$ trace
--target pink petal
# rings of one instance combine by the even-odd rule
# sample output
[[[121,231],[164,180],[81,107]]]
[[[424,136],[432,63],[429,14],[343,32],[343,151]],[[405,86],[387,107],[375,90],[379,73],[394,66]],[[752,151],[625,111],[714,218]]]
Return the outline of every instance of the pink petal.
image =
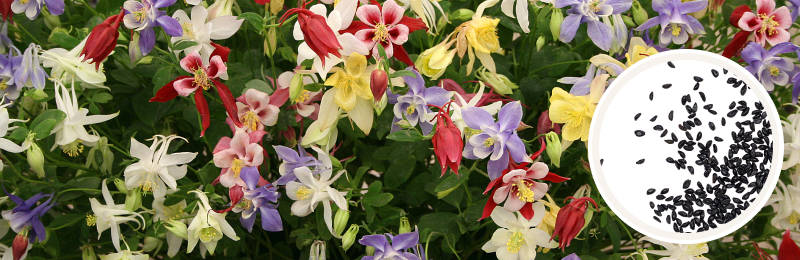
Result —
[[[534,182],[532,187],[530,187],[531,189],[534,193],[534,200],[538,200],[542,198],[547,192],[549,188],[547,184],[544,183]]]
[[[394,0],[389,0],[384,3],[382,9],[383,20],[384,24],[389,25],[394,25],[398,23],[403,17],[404,9],[397,4]]]
[[[515,170],[509,171],[508,173],[503,176],[503,182],[505,183],[509,183],[514,181],[515,177],[525,176],[526,172],[525,170],[517,169]]]
[[[228,168],[232,166],[232,162],[236,159],[239,159],[239,156],[233,150],[229,149],[228,149],[215,154],[214,155],[213,160],[215,164],[218,168]]]
[[[757,12],[760,14],[771,14],[775,8],[776,4],[774,0],[757,0],[756,2],[757,8]]]
[[[227,71],[227,67],[219,56],[215,56],[210,59],[210,64],[206,71],[209,78],[216,78],[223,74]]]
[[[247,147],[250,143],[249,136],[246,132],[242,131],[237,131],[231,141],[231,150],[240,158],[245,158],[247,151]]]
[[[276,124],[280,110],[277,106],[271,105],[268,104],[266,108],[259,111],[257,114],[262,124],[269,126],[272,126]]]
[[[226,136],[221,138],[215,147],[213,154],[215,154],[221,151],[229,149],[230,147],[231,138]]]
[[[507,196],[510,191],[510,186],[502,186],[495,191],[492,197],[493,201],[498,204],[501,203],[506,200]]]
[[[408,40],[409,30],[407,26],[400,24],[398,24],[388,30],[390,40],[395,44],[401,45],[403,44]]]
[[[540,162],[537,162],[530,166],[530,168],[528,169],[526,177],[532,179],[541,179],[548,175],[549,170],[548,166],[544,163]]]
[[[203,67],[202,59],[197,50],[188,55],[183,59],[180,62],[181,67],[186,71],[190,73],[194,73],[197,70]]]
[[[775,33],[771,35],[765,33],[764,35],[766,36],[766,41],[773,45],[773,46],[778,44],[781,43],[789,41],[790,37],[790,35],[786,29],[780,28],[775,28],[776,33]]]
[[[199,87],[193,84],[194,78],[186,78],[175,81],[173,85],[176,92],[180,95],[185,97],[196,91]]]
[[[374,5],[364,5],[359,7],[356,12],[356,16],[363,22],[367,24],[371,27],[375,27],[375,25],[382,22],[381,12],[378,6]]]
[[[785,6],[779,8],[772,13],[774,15],[773,20],[773,21],[778,22],[779,26],[777,27],[781,28],[788,29],[790,28],[792,24],[792,20],[790,10]]]
[[[393,44],[389,41],[384,41],[386,42],[381,42],[379,43],[383,46],[386,53],[387,57],[392,57],[394,52],[393,48]],[[378,46],[376,43],[372,48],[372,52],[373,56],[377,57],[379,54]]]
[[[251,143],[253,144],[248,145],[246,151],[247,151],[246,156],[243,160],[245,161],[247,166],[259,166],[262,162],[263,164],[263,148],[256,143]]]
[[[526,203],[526,202],[521,201],[516,195],[512,193],[511,195],[506,201],[503,207],[508,211],[511,212],[516,212],[520,210]]]
[[[368,29],[370,30],[363,30],[357,31],[354,35],[358,40],[365,44],[368,49],[372,49],[375,45],[376,41],[374,40],[373,39],[375,35],[373,29]]]
[[[757,17],[754,13],[750,12],[745,12],[740,19],[738,24],[741,29],[747,31],[753,31],[761,27],[762,20],[758,19]]]

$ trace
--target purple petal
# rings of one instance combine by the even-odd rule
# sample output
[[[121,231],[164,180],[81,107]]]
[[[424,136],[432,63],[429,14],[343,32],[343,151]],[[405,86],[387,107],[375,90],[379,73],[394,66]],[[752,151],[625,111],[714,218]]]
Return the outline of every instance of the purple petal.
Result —
[[[450,92],[440,87],[430,87],[425,90],[423,96],[427,104],[435,105],[438,106],[442,106],[449,102],[451,96]]]
[[[561,28],[560,35],[559,39],[563,42],[567,43],[572,41],[581,23],[581,19],[583,16],[579,14],[572,14],[567,16],[562,23]],[[559,0],[555,2],[560,2]]]
[[[267,231],[274,232],[282,231],[283,229],[282,223],[279,212],[275,209],[264,207],[260,207],[261,216],[262,228]]]
[[[175,0],[156,0],[154,4],[154,7],[157,8],[163,8],[168,7],[172,5],[177,1]]]
[[[48,9],[52,15],[59,15],[63,13],[65,8],[65,4],[63,0],[45,0],[45,3]]]
[[[252,229],[256,220],[256,215],[251,215],[250,218],[248,218],[240,217],[240,222],[244,228],[245,227],[248,231],[250,233],[252,233]]]
[[[640,25],[640,26],[635,29],[637,31],[641,31],[646,30],[658,25],[660,21],[659,18],[660,17],[654,17],[649,19],[644,23]]]
[[[516,101],[507,104],[501,108],[498,114],[498,121],[500,128],[498,129],[500,132],[512,129],[516,129],[519,125],[521,121],[522,117],[522,109],[520,103]]]
[[[433,128],[433,124],[432,124],[426,120],[423,120],[419,122],[419,124],[422,130],[424,136],[425,134],[426,136],[430,134]]]
[[[670,1],[664,0],[653,0],[652,3],[653,10],[659,12],[660,14],[664,14],[668,15],[671,14],[672,8]]]
[[[796,73],[798,74],[795,74],[792,80],[794,83],[792,93],[792,103],[795,104],[796,104],[798,100],[798,96],[800,96],[800,73]]]
[[[762,51],[764,50],[762,46],[757,43],[754,42],[750,42],[741,52],[741,57],[749,64],[753,65],[753,61],[761,61],[762,57]]]
[[[502,156],[497,160],[490,160],[487,165],[487,168],[488,174],[491,180],[493,180],[501,176],[502,175],[502,171],[506,169],[508,167],[509,163],[509,153],[504,152]]]
[[[19,205],[25,202],[19,197],[15,195],[8,193],[6,189],[5,189],[3,184],[2,188],[5,194],[14,202],[18,205]]]
[[[473,129],[479,129],[483,126],[494,124],[494,118],[486,111],[480,108],[474,107],[468,107],[462,109],[462,116],[463,120],[467,126]]]
[[[588,24],[588,29],[587,31],[589,36],[596,45],[600,48],[605,51],[609,50],[612,44],[612,36],[611,27],[607,24],[603,23],[599,21],[589,21]]]
[[[581,1],[579,0],[561,0],[557,1],[553,1],[556,3],[554,4],[556,8],[563,8],[563,7],[575,5],[580,4]]]
[[[241,179],[244,181],[247,186],[249,190],[255,190],[259,181],[259,176],[260,178],[259,172],[257,167],[245,167],[241,169],[240,174]]]
[[[44,226],[41,221],[37,218],[36,218],[32,220],[30,224],[32,225],[34,233],[35,237],[36,238],[37,238],[39,242],[45,240],[46,236],[46,231]],[[30,236],[30,241],[33,242],[34,238],[34,236]]]
[[[280,158],[281,159],[285,161],[296,162],[300,160],[298,153],[294,150],[290,148],[283,146],[278,145],[273,147]]]
[[[687,15],[683,15],[686,17],[686,24],[692,29],[692,33],[695,34],[704,34],[705,30],[701,23],[695,18]]]
[[[157,22],[163,29],[168,35],[175,37],[179,37],[183,36],[183,30],[179,22],[175,19],[169,16],[163,15],[156,19]],[[175,1],[176,0],[171,0],[174,4]],[[169,2],[170,0],[164,0]]]
[[[154,47],[156,39],[155,40],[156,36],[154,30],[151,28],[147,28],[140,31],[138,32],[140,33],[139,44],[140,49],[143,55],[147,55]]]
[[[506,147],[510,153],[515,162],[520,163],[524,161],[527,156],[526,150],[523,142],[516,133],[512,133],[506,141]]]
[[[704,9],[708,5],[708,1],[706,0],[701,0],[697,1],[693,1],[682,3],[679,4],[680,13],[683,14],[687,14],[700,11]]]
[[[792,52],[799,50],[800,48],[794,44],[790,42],[784,42],[776,45],[771,48],[768,52],[773,55],[775,55]]]
[[[388,242],[388,241],[385,235],[364,235],[359,241],[360,244],[373,247],[377,250],[379,250],[383,251],[383,250]]]
[[[619,14],[626,11],[630,9],[632,5],[632,1],[630,0],[608,0],[604,3],[613,7],[613,13],[611,14]]]
[[[419,72],[411,67],[407,67],[409,68],[405,69],[414,73],[416,77],[408,76],[403,76],[403,78],[405,82],[409,87],[409,91],[416,94],[421,93],[425,88],[425,82]]]
[[[392,237],[392,247],[398,251],[410,248],[414,246],[418,243],[419,237],[417,230],[413,232],[400,234]]]
[[[561,259],[564,260],[582,260],[574,253],[571,254]]]

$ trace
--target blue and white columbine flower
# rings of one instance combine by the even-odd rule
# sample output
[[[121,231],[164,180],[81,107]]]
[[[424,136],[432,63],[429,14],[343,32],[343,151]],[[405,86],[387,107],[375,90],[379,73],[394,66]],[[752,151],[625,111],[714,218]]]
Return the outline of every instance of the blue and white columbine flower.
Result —
[[[414,232],[405,233],[394,236],[390,234],[364,235],[359,241],[360,244],[367,246],[371,246],[375,248],[375,252],[373,256],[366,256],[361,259],[364,260],[380,260],[397,259],[418,260],[423,259],[421,247],[419,243],[419,236],[418,229],[415,228]],[[387,238],[388,235],[391,240],[391,243]]]
[[[244,167],[241,172],[241,177],[246,185],[243,197],[233,210],[235,212],[241,212],[240,223],[251,233],[256,220],[256,211],[260,212],[261,218],[261,228],[267,231],[276,232],[283,230],[282,222],[278,211],[277,210],[278,204],[277,200],[281,195],[271,183],[264,186],[257,187],[259,180],[259,173],[257,167]]]
[[[32,42],[27,49],[23,52],[21,64],[14,72],[14,76],[15,84],[21,86],[25,86],[30,88],[43,89],[45,85],[45,81],[47,77],[45,70],[43,69],[39,60],[38,50],[41,48]]]
[[[44,3],[47,7],[49,12],[53,15],[59,15],[64,12],[65,4],[63,0],[14,0],[11,5],[11,8],[14,13],[19,14],[24,13],[29,19],[34,20],[40,13]]]
[[[468,159],[480,159],[490,157],[487,171],[491,180],[498,178],[507,167],[509,162],[509,154],[515,162],[519,163],[530,160],[527,156],[524,144],[517,134],[516,130],[522,118],[522,110],[520,102],[516,101],[507,104],[501,108],[498,114],[498,119],[496,122],[490,113],[483,109],[472,107],[462,109],[462,115],[467,126],[472,129],[481,131],[469,136],[463,151],[463,156]]]
[[[403,95],[398,95],[387,93],[389,98],[388,102],[395,105],[393,110],[395,117],[392,123],[392,132],[400,130],[400,126],[396,124],[404,119],[413,127],[418,124],[421,126],[424,135],[428,135],[433,129],[433,124],[429,121],[434,118],[434,114],[428,105],[443,106],[449,101],[453,93],[440,87],[434,87],[426,88],[424,80],[417,70],[410,68],[406,69],[415,73],[415,77],[409,76],[402,76],[409,87],[408,92]]]
[[[568,16],[564,20],[561,26],[560,37],[561,42],[571,42],[580,26],[583,22],[588,24],[588,35],[596,45],[605,51],[611,49],[613,42],[613,34],[611,26],[601,21],[601,18],[622,13],[630,9],[633,0],[561,0],[555,2],[555,8],[572,7],[567,12]]]
[[[691,1],[683,3],[681,0],[654,0],[652,3],[653,9],[659,13],[659,15],[650,19],[638,27],[636,31],[642,31],[661,24],[660,43],[665,46],[672,42],[676,44],[684,44],[688,39],[690,34],[704,34],[705,32],[701,22],[688,14],[703,10],[708,4],[708,0]]]
[[[317,174],[323,170],[327,170],[332,169],[332,162],[327,153],[318,147],[312,146],[313,150],[317,151],[319,159],[312,156],[305,151],[299,144],[297,153],[290,148],[283,146],[273,146],[279,157],[283,162],[279,167],[280,178],[275,181],[275,185],[285,185],[290,182],[297,180],[297,178],[294,173],[295,168],[307,167],[311,170],[313,174]]]
[[[757,43],[751,42],[741,51],[741,57],[749,64],[745,69],[755,76],[759,80],[766,90],[770,91],[774,90],[775,85],[783,86],[789,83],[789,80],[800,70],[789,58],[777,56],[780,54],[792,52],[798,50],[798,46],[788,42],[778,44],[767,50]]]
[[[11,46],[8,53],[4,55],[0,55],[0,95],[4,95],[6,98],[5,102],[16,100],[19,96],[21,88],[21,85],[17,85],[14,80],[14,72],[19,68],[22,63],[23,56],[19,55],[19,51],[15,47]],[[14,55],[15,50],[17,55]]]
[[[123,19],[125,26],[140,33],[139,44],[140,49],[143,55],[147,55],[154,47],[156,39],[155,33],[153,27],[161,26],[168,35],[175,37],[179,37],[183,36],[183,29],[178,21],[174,18],[166,15],[166,12],[158,9],[168,7],[175,3],[176,0],[142,0],[140,1],[127,1],[123,4],[126,14]]]

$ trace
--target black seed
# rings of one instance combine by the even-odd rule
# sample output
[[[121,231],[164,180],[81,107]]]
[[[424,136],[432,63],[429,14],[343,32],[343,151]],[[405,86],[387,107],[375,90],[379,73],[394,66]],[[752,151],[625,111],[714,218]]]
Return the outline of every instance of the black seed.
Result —
[[[674,109],[673,111],[672,109],[668,115],[668,118],[671,122],[673,119]]]
[[[667,89],[668,89],[673,85],[669,83],[666,84],[664,84],[663,83],[662,88]]]
[[[649,100],[651,100],[652,102],[654,95],[654,94],[652,91],[649,95]]]
[[[702,123],[700,119],[698,118],[694,118],[693,120],[694,124],[698,126],[702,125]]]
[[[641,130],[637,130],[634,132],[637,137],[641,137],[645,135],[645,132]]]
[[[638,119],[641,115],[641,113],[637,113],[634,118],[635,121],[638,120]]]
[[[661,194],[660,194],[656,196],[656,199],[661,200],[665,199],[665,196]]]
[[[651,195],[656,192],[656,189],[652,188],[651,188],[647,190],[647,195]]]
[[[702,132],[698,132],[696,138],[697,141],[700,141],[702,137]]]
[[[717,70],[713,69],[711,71],[712,75],[716,78],[719,76],[719,72]]]
[[[695,91],[699,89],[700,85],[699,83],[696,83],[693,88],[694,91],[695,89]]]
[[[733,84],[737,82],[737,79],[732,77],[729,77],[727,80],[727,84]]]
[[[706,101],[706,97],[704,93],[701,91],[699,93],[700,96],[702,101],[704,102]]]
[[[670,61],[668,61],[667,64],[669,67],[674,68],[675,68],[675,65]]]
[[[654,130],[659,131],[663,130],[663,126],[659,125],[657,125],[653,127]]]
[[[671,137],[672,141],[677,142],[678,140],[677,135],[676,137],[675,133],[671,133]]]
[[[697,82],[702,82],[703,80],[704,79],[698,76],[694,76],[693,79]]]
[[[721,118],[721,125],[724,126],[726,125],[726,120],[723,116],[723,118]]]
[[[724,68],[723,69],[723,73],[726,74],[727,74],[728,70]]]
[[[683,183],[683,188],[686,189],[690,187],[691,185],[691,181],[692,180],[688,179]]]
[[[693,141],[693,137],[689,132],[685,132],[687,138],[691,141]]]
[[[744,85],[740,91],[740,93],[743,97],[746,93],[747,89],[746,85],[745,87]],[[651,93],[652,95],[652,92]],[[652,101],[652,98],[651,99]]]
[[[639,165],[644,163],[645,161],[645,159],[641,159],[637,161],[636,164],[640,164]]]
[[[708,127],[709,125],[709,128],[713,131],[716,129],[715,124],[713,122],[709,122]]]
[[[736,104],[736,103],[734,100],[729,106],[728,108],[731,109],[735,108]]]
[[[650,204],[651,209],[654,208],[655,208],[655,206],[654,202],[651,201],[649,204]]]
[[[731,118],[735,116],[738,112],[737,110],[731,110],[728,114],[727,112],[727,117],[730,117]]]
[[[661,135],[660,137],[662,137],[662,138],[666,136],[668,134],[668,130],[664,130]]]
[[[652,122],[656,121],[657,117],[657,115],[653,117],[650,119],[650,122]]]
[[[664,141],[668,144],[672,144],[675,142],[673,140],[667,139],[665,140]]]
[[[687,166],[687,168],[691,175],[692,174],[693,176],[694,172],[694,168],[691,166]]]
[[[600,159],[600,163],[602,167],[604,160],[604,159]]]
[[[661,194],[665,194],[669,192],[669,188],[665,188],[659,193]]]
[[[658,217],[654,216],[653,215],[653,219],[660,223],[661,223],[661,221]]]
[[[714,140],[720,142],[724,141],[723,140],[722,138],[718,137],[714,137]]]

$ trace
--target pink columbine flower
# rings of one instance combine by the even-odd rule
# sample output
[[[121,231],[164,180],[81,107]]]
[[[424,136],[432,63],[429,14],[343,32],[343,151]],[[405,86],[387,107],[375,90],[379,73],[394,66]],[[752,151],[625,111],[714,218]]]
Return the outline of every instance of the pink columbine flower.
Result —
[[[273,126],[276,124],[280,110],[280,106],[286,101],[285,97],[282,101],[276,98],[272,98],[266,93],[253,89],[248,89],[243,95],[237,98],[238,116],[243,125],[246,132],[250,133],[256,131],[263,131],[265,126]]]
[[[533,164],[527,171],[523,169],[518,169],[510,171],[501,178],[503,183],[492,196],[495,203],[499,204],[505,201],[504,208],[510,212],[518,212],[527,203],[533,202],[542,198],[548,190],[548,185],[544,183],[534,181],[543,178],[549,173],[548,165],[539,162]]]
[[[757,0],[757,13],[749,12],[744,12],[737,25],[744,31],[751,31],[755,33],[755,41],[765,47],[765,41],[774,46],[779,43],[790,41],[790,35],[788,31],[792,24],[792,20],[789,9],[785,6],[775,9],[776,5],[775,0]]]
[[[294,104],[289,107],[290,110],[296,110],[298,114],[295,114],[296,120],[298,122],[302,121],[304,117],[309,118],[313,120],[317,120],[319,111],[319,104],[314,102],[321,100],[320,91],[315,91],[315,92],[304,89],[302,93],[294,100],[290,101]],[[278,89],[276,93],[283,91],[288,95],[289,93],[289,88],[292,79],[295,73],[293,72],[285,72],[279,75],[277,82],[278,84]],[[304,84],[311,84],[315,82],[310,77],[305,77],[303,81]]]
[[[213,152],[213,160],[216,166],[222,169],[218,178],[212,184],[220,183],[226,187],[231,187],[237,184],[244,186],[245,184],[240,175],[242,168],[247,167],[257,167],[264,161],[263,149],[258,143],[266,132],[262,131],[254,131],[248,134],[244,129],[238,129],[232,138],[226,137],[222,137],[216,146]]]
[[[341,32],[348,32],[354,34],[356,38],[366,45],[368,49],[370,49],[373,56],[377,57],[379,52],[376,44],[380,42],[386,53],[387,57],[394,57],[410,66],[414,65],[407,53],[402,46],[408,39],[409,33],[421,29],[428,30],[424,23],[421,19],[404,16],[404,9],[397,4],[394,0],[387,0],[382,6],[374,5],[363,5],[357,8],[356,15],[361,21],[353,21],[349,27]]]

